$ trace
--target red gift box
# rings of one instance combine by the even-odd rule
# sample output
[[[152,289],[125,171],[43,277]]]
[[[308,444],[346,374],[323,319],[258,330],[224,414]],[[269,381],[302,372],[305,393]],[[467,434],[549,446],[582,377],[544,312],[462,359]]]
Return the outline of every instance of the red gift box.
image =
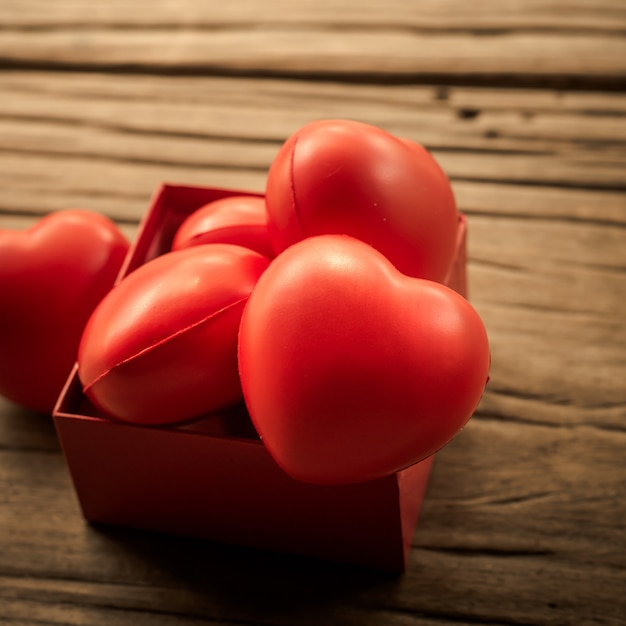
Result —
[[[74,368],[54,411],[54,421],[84,516],[89,521],[178,534],[395,571],[405,571],[410,546],[432,464],[432,457],[393,475],[373,481],[346,485],[317,485],[299,482],[286,475],[270,457],[257,435],[243,406],[176,427],[151,427],[123,424],[106,418],[86,399]],[[156,195],[128,255],[118,280],[144,263],[169,250],[176,230],[188,215],[211,200],[249,192],[163,184]],[[456,258],[446,284],[466,296],[466,220],[460,214]]]

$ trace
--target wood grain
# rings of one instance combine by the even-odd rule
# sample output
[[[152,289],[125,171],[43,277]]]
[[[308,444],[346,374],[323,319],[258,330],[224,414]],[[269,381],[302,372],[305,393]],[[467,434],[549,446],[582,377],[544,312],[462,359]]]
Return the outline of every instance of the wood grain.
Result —
[[[51,420],[0,398],[0,624],[125,626],[130,623],[160,626],[239,625],[453,626],[458,624],[616,626],[626,624],[626,510],[623,494],[626,490],[626,319],[623,312],[626,289],[626,6],[619,0],[420,1],[286,0],[225,2],[110,0],[93,2],[4,0],[0,5],[0,228],[27,228],[49,211],[80,206],[110,215],[131,239],[157,185],[163,181],[263,191],[270,161],[286,137],[311,119],[346,117],[370,123],[427,145],[449,175],[459,207],[469,217],[469,296],[488,326],[493,360],[490,383],[475,416],[457,438],[438,455],[412,547],[408,573],[399,576],[177,537],[88,525],[83,521]]]
[[[21,0],[4,0],[0,10],[0,19],[5,28],[43,29],[47,27],[93,25],[119,27],[178,27],[218,29],[226,25],[263,26],[276,24],[297,25],[321,24],[349,27],[359,26],[471,31],[514,30],[586,31],[623,32],[626,13],[621,0],[569,0],[565,11],[559,3],[542,0],[510,0],[505,4],[497,0],[483,0],[478,8],[458,0],[423,0],[419,3],[395,1],[384,4],[370,0],[302,0],[298,3],[282,0],[265,3],[262,8],[253,0],[240,0],[235,3],[200,3],[193,0],[154,0],[148,12],[142,0],[95,0],[88,4],[60,0],[52,6],[45,2],[25,2]]]
[[[600,221],[623,220],[623,198],[624,172],[626,164],[623,116],[626,100],[622,94],[578,94],[540,91],[417,87],[376,88],[369,86],[268,80],[206,79],[51,73],[10,72],[0,75],[0,88],[6,96],[0,100],[0,179],[3,183],[0,210],[38,212],[62,208],[67,204],[90,206],[126,220],[138,220],[159,180],[262,190],[268,166],[284,138],[313,118],[352,117],[421,142],[431,149],[452,180],[463,210],[530,211],[537,215],[583,216]],[[568,191],[584,188],[582,193]]]
[[[561,11],[555,3],[513,1],[504,6],[493,0],[471,9],[459,1],[412,3],[335,2],[266,3],[261,11],[255,2],[199,3],[192,0],[176,3],[160,0],[147,11],[141,3],[101,2],[84,5],[65,1],[53,4],[6,1],[0,9],[0,62],[6,67],[71,67],[108,68],[116,71],[222,73],[271,75],[340,76],[350,80],[467,82],[486,81],[500,85],[517,81],[603,86],[618,90],[625,77],[625,51],[626,13],[618,0],[603,0],[599,3],[579,0]],[[166,35],[167,47],[161,44]]]
[[[520,81],[545,83],[560,80],[563,85],[601,86],[616,89],[624,82],[626,42],[621,36],[591,34],[562,36],[550,33],[513,33],[477,36],[460,33],[429,34],[401,31],[343,31],[335,33],[325,28],[311,28],[301,30],[277,28],[265,30],[235,28],[210,32],[167,30],[167,47],[162,46],[163,32],[92,29],[77,39],[68,32],[22,32],[0,31],[0,58],[4,67],[98,69],[135,72],[180,73],[202,74],[213,73],[243,75],[332,77],[365,81],[398,82],[439,82],[477,80],[477,76],[490,83]]]
[[[477,622],[498,624],[563,623],[575,614],[581,623],[620,623],[626,603],[620,591],[626,581],[624,536],[612,531],[621,524],[622,507],[619,495],[626,486],[626,476],[612,472],[612,459],[622,451],[626,434],[606,433],[585,425],[566,429],[536,426],[513,430],[508,424],[479,416],[438,458],[418,530],[409,573],[399,579],[380,574],[272,555],[172,537],[158,537],[121,529],[89,528],[80,519],[62,458],[44,443],[39,450],[18,451],[4,448],[0,453],[0,528],[9,540],[0,556],[0,606],[8,617],[35,620],[46,615],[52,624],[122,622],[143,615],[164,623],[190,623],[205,618],[209,623],[314,624],[328,614],[340,596],[343,609],[332,624],[384,623],[388,624]],[[16,414],[15,421],[35,421],[43,418]],[[592,505],[599,501],[607,503],[600,514]],[[28,465],[18,462],[19,455],[28,455]],[[72,547],[61,556],[59,546]]]

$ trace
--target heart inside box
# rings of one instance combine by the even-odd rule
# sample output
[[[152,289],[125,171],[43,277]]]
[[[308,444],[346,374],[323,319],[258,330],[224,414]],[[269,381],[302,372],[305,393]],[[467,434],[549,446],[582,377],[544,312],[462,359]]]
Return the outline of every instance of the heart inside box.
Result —
[[[160,187],[152,202],[151,208],[141,222],[136,240],[128,254],[126,262],[122,268],[118,280],[146,262],[170,250],[174,236],[184,220],[193,212],[206,204],[222,198],[243,195],[262,196],[258,193],[221,189],[194,187],[165,184]]]
[[[281,471],[266,451],[253,426],[244,404],[180,425],[168,427],[137,426],[116,422],[101,414],[84,395],[74,367],[54,412],[55,424],[85,519],[92,521],[178,534],[403,572],[430,471],[432,457],[388,477],[357,484],[324,486],[298,482]],[[176,231],[189,214],[213,200],[250,192],[162,184],[145,216],[117,281],[145,263],[169,250]],[[466,221],[460,214],[456,257],[446,284],[466,296]]]

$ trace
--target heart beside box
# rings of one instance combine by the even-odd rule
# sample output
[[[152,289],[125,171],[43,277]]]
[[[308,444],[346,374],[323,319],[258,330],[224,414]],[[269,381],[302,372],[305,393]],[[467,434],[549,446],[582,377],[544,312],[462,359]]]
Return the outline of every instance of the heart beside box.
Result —
[[[433,457],[387,477],[355,484],[326,486],[303,483],[290,478],[274,463],[256,434],[243,406],[178,427],[146,427],[119,423],[106,418],[86,399],[74,368],[54,409],[54,421],[83,513],[88,521],[189,536],[394,571],[405,571],[412,538],[429,477]],[[169,250],[176,231],[188,214],[218,198],[250,192],[165,184],[159,188],[139,228],[138,235],[127,256],[118,280],[144,263]],[[455,260],[446,284],[466,297],[466,220],[460,214]]]

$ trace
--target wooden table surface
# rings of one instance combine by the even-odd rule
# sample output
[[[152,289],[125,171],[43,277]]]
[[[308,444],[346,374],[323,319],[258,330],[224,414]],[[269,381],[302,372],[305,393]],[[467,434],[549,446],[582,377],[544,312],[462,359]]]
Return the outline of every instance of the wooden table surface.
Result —
[[[311,119],[337,117],[362,120],[426,144],[450,176],[460,209],[468,215],[470,298],[483,317],[491,338],[493,361],[490,385],[471,424],[437,457],[405,575],[399,577],[241,548],[122,529],[96,529],[83,522],[50,417],[32,413],[0,398],[0,623],[20,625],[283,625],[608,624],[626,624],[626,167],[626,5],[620,0],[412,1],[327,0],[234,2],[108,0],[99,2],[3,0],[0,4],[0,228],[25,228],[52,210],[83,206],[112,216],[131,237],[159,181],[262,190],[269,164],[284,139]]]

